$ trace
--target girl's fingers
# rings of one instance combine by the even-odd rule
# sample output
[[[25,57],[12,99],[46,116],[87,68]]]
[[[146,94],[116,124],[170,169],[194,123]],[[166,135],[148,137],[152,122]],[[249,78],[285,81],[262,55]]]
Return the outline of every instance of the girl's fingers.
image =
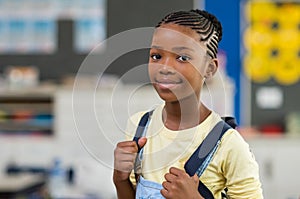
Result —
[[[139,150],[138,149],[137,145],[135,141],[124,141],[126,142],[121,142],[117,144],[116,149],[123,149],[123,151],[134,153],[135,153]]]
[[[176,176],[172,174],[168,173],[166,174],[164,175],[166,176],[164,176],[166,180],[166,181],[171,182],[173,182],[175,180]]]
[[[184,174],[185,176],[186,172],[183,170],[179,169],[175,167],[171,167],[169,170],[169,173],[175,175],[175,176],[179,176]]]

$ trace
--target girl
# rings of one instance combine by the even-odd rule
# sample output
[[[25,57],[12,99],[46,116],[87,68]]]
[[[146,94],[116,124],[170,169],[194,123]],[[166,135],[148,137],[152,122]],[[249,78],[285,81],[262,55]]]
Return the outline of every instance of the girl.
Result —
[[[150,79],[159,96],[166,102],[151,112],[151,118],[147,124],[146,135],[137,141],[131,141],[133,136],[127,141],[118,143],[114,153],[114,172],[113,179],[119,199],[142,198],[163,198],[172,199],[195,198],[200,199],[206,197],[198,191],[199,181],[208,187],[214,198],[221,198],[221,194],[226,187],[228,198],[256,198],[263,198],[258,171],[258,166],[247,144],[235,129],[227,130],[204,172],[199,175],[189,175],[184,168],[185,164],[197,148],[221,119],[216,113],[206,107],[200,100],[200,95],[205,79],[211,77],[216,73],[218,66],[217,54],[218,44],[222,37],[222,28],[220,22],[210,13],[200,10],[193,10],[189,11],[181,11],[168,14],[156,27],[152,41],[149,59],[149,71]],[[127,130],[131,134],[135,132],[139,122],[144,113],[137,113],[130,118]],[[136,174],[139,168],[139,175],[134,176],[132,171],[135,165]]]

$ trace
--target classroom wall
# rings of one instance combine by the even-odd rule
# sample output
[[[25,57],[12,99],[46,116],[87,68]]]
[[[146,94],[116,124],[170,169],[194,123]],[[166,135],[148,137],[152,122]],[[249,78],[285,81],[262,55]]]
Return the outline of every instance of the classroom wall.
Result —
[[[11,65],[36,65],[40,70],[40,75],[42,80],[51,79],[59,82],[64,76],[76,73],[87,54],[78,54],[74,51],[73,44],[73,21],[71,20],[60,19],[57,21],[58,27],[58,51],[49,55],[25,55],[15,55],[1,54],[0,72],[3,72],[6,66]],[[185,9],[189,9],[193,8],[193,0],[187,0],[183,1],[179,0],[166,0],[162,1],[156,0],[134,0],[130,1],[114,0],[107,0],[106,7],[107,5],[107,36],[108,38],[118,33],[129,29],[141,27],[153,27],[157,22],[161,20],[164,15],[174,10]],[[147,61],[148,56],[146,56],[147,51],[141,50],[120,58],[106,72],[120,75],[137,64],[144,63]],[[89,73],[99,72],[97,67],[102,67],[98,65],[94,67],[91,67]],[[133,55],[135,58],[135,63],[131,62]],[[119,63],[122,63],[122,69],[120,70]]]

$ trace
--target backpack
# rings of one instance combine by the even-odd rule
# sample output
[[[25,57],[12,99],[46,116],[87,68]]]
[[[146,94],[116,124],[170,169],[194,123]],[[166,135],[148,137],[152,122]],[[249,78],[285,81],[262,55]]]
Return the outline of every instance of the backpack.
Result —
[[[228,129],[237,127],[234,117],[222,117],[222,120],[215,125],[214,127],[199,146],[188,160],[184,166],[185,171],[192,177],[195,173],[200,177],[210,162],[220,143],[222,137]],[[145,135],[153,110],[152,111],[146,112],[141,118],[138,125],[135,136],[134,136],[133,140],[137,143],[139,138]],[[206,199],[214,199],[213,195],[209,189],[199,180],[198,192]],[[223,193],[222,191],[222,198],[226,198],[226,187]],[[135,164],[139,164],[140,159],[136,157]],[[141,173],[135,170],[136,178]],[[139,147],[138,152],[140,152],[141,148],[137,145]]]

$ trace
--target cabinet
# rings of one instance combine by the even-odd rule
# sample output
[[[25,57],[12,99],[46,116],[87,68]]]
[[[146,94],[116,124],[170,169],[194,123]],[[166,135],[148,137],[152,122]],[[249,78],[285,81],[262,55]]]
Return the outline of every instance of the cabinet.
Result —
[[[267,199],[271,198],[274,199],[297,199],[300,197],[300,193],[299,189],[300,185],[300,171],[299,173],[300,163],[299,155],[300,149],[300,144],[299,146],[300,138],[298,137],[280,137],[278,138],[264,138],[249,140],[248,141],[254,153],[260,169],[260,176],[263,188],[264,193],[264,197]]]
[[[52,94],[38,93],[32,93],[28,92],[24,93],[16,92],[7,92],[0,94],[0,134],[13,135],[17,134],[26,135],[51,135],[53,132],[53,104],[54,102]]]

